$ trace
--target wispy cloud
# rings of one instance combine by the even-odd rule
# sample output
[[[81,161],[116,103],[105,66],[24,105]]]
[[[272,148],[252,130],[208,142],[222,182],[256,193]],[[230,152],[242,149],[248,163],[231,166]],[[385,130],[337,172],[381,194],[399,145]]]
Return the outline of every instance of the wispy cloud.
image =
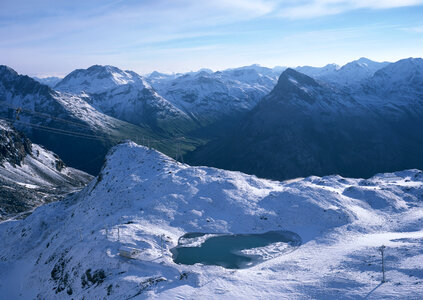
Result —
[[[423,33],[423,25],[416,25],[418,26],[406,27],[402,28],[402,30],[410,32],[419,33]]]
[[[91,64],[114,64],[122,67],[141,71],[157,69],[172,71],[178,71],[200,67],[220,68],[225,65],[246,64],[257,62],[280,64],[284,61],[295,63],[316,61],[320,59],[329,62],[339,53],[344,53],[340,60],[348,59],[363,41],[372,46],[375,53],[387,52],[385,44],[379,48],[373,41],[385,40],[391,43],[391,38],[385,38],[387,30],[372,27],[376,22],[384,26],[392,24],[391,20],[373,20],[373,16],[380,16],[389,8],[393,9],[385,14],[392,15],[395,7],[403,7],[423,4],[423,0],[217,0],[210,1],[190,0],[82,0],[63,1],[51,0],[22,0],[0,1],[0,63],[8,64],[22,72],[67,72],[77,67],[85,67]],[[401,36],[412,35],[409,39],[396,44],[410,52],[421,44],[412,32],[419,32],[423,29],[414,25],[422,22],[407,17],[395,18],[400,28],[409,28],[407,34],[401,29]],[[360,9],[368,16],[367,20],[350,18],[350,22],[346,25],[343,14]],[[320,55],[325,50],[327,57]]]
[[[313,0],[295,1],[289,0],[283,1],[278,1],[279,5],[276,14],[281,17],[292,19],[311,18],[337,14],[359,9],[383,9],[403,7],[419,5],[423,5],[423,0]]]

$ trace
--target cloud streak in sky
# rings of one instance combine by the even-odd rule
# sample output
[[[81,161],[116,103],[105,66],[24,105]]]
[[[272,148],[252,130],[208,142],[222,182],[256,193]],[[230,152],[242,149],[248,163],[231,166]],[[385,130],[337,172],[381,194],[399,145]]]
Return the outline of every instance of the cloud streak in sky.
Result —
[[[380,22],[394,25],[399,28],[413,28],[413,19],[408,18],[373,21],[373,14],[381,14],[388,9],[419,5],[423,5],[423,0],[229,0],[200,1],[196,0],[75,0],[69,1],[47,0],[15,0],[0,2],[0,64],[7,64],[25,73],[66,73],[73,68],[84,67],[94,64],[113,64],[142,72],[154,70],[181,71],[204,67],[219,68],[259,62],[278,64],[299,63],[300,59],[308,58],[308,62],[313,60],[320,65],[319,59],[342,59],[354,51],[353,44],[359,47],[360,41],[373,39],[372,45],[380,40],[385,43],[383,30],[373,24]],[[360,10],[360,16],[346,25],[344,18],[347,14]],[[414,49],[419,46],[406,46],[412,42],[411,37],[403,43],[403,49]],[[360,27],[352,36],[347,29],[355,26]],[[335,57],[332,49],[337,49],[337,53],[343,53],[343,57]],[[418,34],[420,30],[408,30],[407,35]],[[344,33],[333,35],[333,30]],[[314,51],[319,51],[320,55],[316,56]],[[322,55],[326,50],[328,58]],[[273,53],[269,57],[264,53]],[[362,18],[366,13],[369,18]]]
[[[276,15],[287,18],[292,19],[312,18],[338,14],[353,10],[362,9],[386,9],[419,5],[423,4],[423,0],[325,0],[293,1],[289,0],[285,1],[277,1],[279,5]]]

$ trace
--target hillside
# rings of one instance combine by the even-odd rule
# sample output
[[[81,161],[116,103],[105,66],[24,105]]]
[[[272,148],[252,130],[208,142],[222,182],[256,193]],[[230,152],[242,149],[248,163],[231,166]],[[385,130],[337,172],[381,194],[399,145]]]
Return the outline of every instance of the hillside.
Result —
[[[263,177],[281,180],[312,175],[323,175],[338,174],[349,177],[368,177],[378,172],[389,172],[416,167],[423,168],[423,151],[421,147],[423,140],[423,124],[422,79],[423,67],[420,59],[405,59],[389,65],[379,70],[369,79],[360,85],[347,90],[308,76],[292,69],[284,71],[274,89],[266,96],[224,137],[211,142],[187,155],[186,160],[193,164],[215,166],[221,168],[241,171]]]
[[[0,237],[4,242],[0,244],[0,293],[9,299],[22,298],[58,299],[85,298],[125,299],[138,298],[158,298],[163,299],[216,297],[221,299],[260,298],[296,299],[361,298],[369,297],[391,299],[398,297],[417,298],[423,292],[422,257],[423,230],[422,225],[423,175],[421,171],[413,170],[377,175],[367,180],[343,178],[339,176],[313,177],[284,182],[270,181],[239,173],[204,167],[192,167],[177,162],[156,151],[128,142],[112,149],[99,176],[82,191],[64,200],[39,207],[27,219],[0,224]],[[176,246],[181,235],[192,232],[217,233],[256,233],[282,229],[292,231],[301,237],[302,245],[290,252],[281,252],[276,244],[255,250],[264,259],[261,263],[246,269],[227,269],[216,266],[175,264],[172,259],[170,249]],[[381,285],[380,259],[378,249],[382,244],[386,245],[386,258],[387,282]],[[134,260],[117,255],[122,246],[135,247],[143,251]]]
[[[201,70],[197,72],[191,72],[177,76],[158,76],[161,74],[153,73],[148,79],[155,90],[176,107],[183,111],[202,127],[212,127],[219,126],[222,121],[229,122],[225,125],[231,126],[238,117],[249,111],[275,86],[279,72],[274,70],[256,65],[214,72],[210,70]]]
[[[84,187],[93,177],[81,171],[67,167],[59,157],[55,154],[38,145],[34,144],[24,136],[18,132],[6,122],[0,120],[0,221],[9,218],[19,213],[28,211],[42,204],[54,201],[63,198],[67,194],[78,191]]]
[[[16,128],[23,132],[34,142],[43,146],[56,153],[69,165],[92,174],[97,174],[109,149],[120,141],[130,138],[140,143],[148,144],[170,155],[174,155],[176,147],[175,136],[171,134],[143,125],[138,126],[109,116],[101,112],[88,103],[87,97],[55,91],[27,76],[20,75],[12,69],[5,66],[0,66],[0,117],[13,123]],[[187,139],[182,141],[182,150],[194,148],[195,141]],[[19,107],[19,116],[16,114]]]
[[[73,94],[83,96],[85,100],[97,110],[107,115],[132,124],[147,126],[157,131],[174,132],[179,132],[184,129],[193,127],[187,115],[158,94],[147,82],[143,77],[132,71],[124,71],[112,66],[106,66],[94,65],[87,69],[78,69],[72,72],[55,85],[55,89],[59,91]]]

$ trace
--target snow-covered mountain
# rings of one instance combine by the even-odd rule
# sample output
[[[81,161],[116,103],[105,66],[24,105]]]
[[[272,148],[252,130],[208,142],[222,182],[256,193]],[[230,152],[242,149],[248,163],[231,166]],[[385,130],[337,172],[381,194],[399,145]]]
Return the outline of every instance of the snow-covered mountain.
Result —
[[[340,87],[351,89],[371,78],[377,71],[390,64],[387,62],[376,62],[364,57],[348,63],[341,67],[334,64],[330,64],[323,67],[322,68],[305,66],[303,67],[297,67],[296,70],[316,79],[321,80]]]
[[[155,77],[149,80],[156,91],[175,106],[189,115],[196,121],[203,125],[207,125],[222,118],[232,118],[239,113],[244,113],[252,109],[259,101],[263,96],[270,92],[276,83],[279,75],[279,70],[274,70],[256,65],[255,65],[215,72],[211,72],[211,70],[204,70],[184,74],[173,79],[166,77],[160,80]]]
[[[87,69],[79,69],[74,71],[69,74],[55,86],[56,90],[81,96],[90,104],[95,108],[105,114],[130,123],[138,125],[142,124],[159,128],[164,127],[168,130],[177,129],[179,121],[181,127],[188,126],[188,116],[183,112],[174,106],[156,92],[143,77],[131,71],[124,71],[112,66],[105,66],[95,65]]]
[[[60,81],[64,78],[57,77],[51,76],[53,77],[44,77],[42,78],[38,77],[34,77],[32,78],[39,82],[43,84],[47,85],[52,88]]]
[[[131,138],[141,142],[141,138],[158,140],[166,138],[147,127],[136,126],[101,113],[86,101],[88,97],[82,97],[72,94],[55,91],[27,76],[20,75],[10,68],[5,66],[0,66],[0,116],[12,122],[16,128],[23,132],[34,142],[42,145],[58,154],[68,165],[74,166],[95,175],[101,166],[103,159],[109,148],[121,140]],[[162,148],[160,142],[154,145],[163,151],[166,151],[166,146]]]
[[[76,94],[79,94],[83,92],[96,94],[97,93],[102,93],[107,90],[115,88],[121,85],[134,84],[138,84],[143,85],[144,83],[143,78],[134,72],[128,71],[123,71],[116,67],[112,66],[93,65],[87,69],[78,69],[73,71],[60,81],[55,87],[55,89],[64,92],[68,92]]]
[[[111,151],[99,176],[82,191],[64,200],[39,207],[25,220],[0,223],[0,294],[7,299],[130,299],[134,298],[187,299],[209,298],[230,299],[293,299],[366,298],[369,294],[374,298],[393,299],[398,297],[416,299],[423,293],[422,257],[423,235],[421,216],[423,197],[423,175],[421,171],[411,170],[388,174],[380,174],[367,180],[343,178],[339,176],[313,177],[284,182],[270,181],[239,173],[204,167],[191,167],[177,162],[155,151],[130,143],[123,143]],[[281,245],[274,244],[254,250],[262,259],[261,263],[246,269],[227,269],[218,266],[198,265],[180,265],[173,262],[171,249],[177,245],[182,235],[194,232],[214,234],[227,233],[261,233],[272,230],[289,230],[301,236],[302,245],[290,252],[280,252]],[[386,283],[380,285],[381,278],[379,250],[380,245],[386,245]],[[134,260],[119,256],[120,249],[128,246],[141,250]],[[205,241],[198,240],[199,247]]]
[[[361,58],[343,66],[333,74],[322,78],[328,81],[345,87],[352,87],[363,82],[364,81],[371,78],[377,71],[390,64],[387,62],[377,62],[370,60],[366,58]]]
[[[83,188],[93,177],[81,171],[67,167],[57,155],[36,144],[32,144],[29,139],[18,132],[11,126],[7,122],[0,120],[0,220],[8,218],[16,214],[24,212],[34,208],[44,203],[54,201],[64,197],[67,193],[75,192]]]
[[[394,101],[399,105],[403,102],[408,103],[411,101],[422,103],[423,91],[423,59],[419,58],[408,58],[392,63],[377,71],[371,79],[366,82],[362,88],[367,95],[374,94],[382,98],[386,101]]]
[[[300,66],[295,68],[295,70],[299,72],[307,75],[313,78],[324,78],[328,76],[332,76],[335,72],[341,68],[339,65],[335,64],[329,64],[323,67],[302,66]]]
[[[405,60],[390,65],[380,70],[364,84],[350,90],[343,89],[326,82],[317,80],[291,69],[286,70],[280,77],[278,83],[271,93],[264,98],[227,136],[213,141],[191,153],[187,158],[190,163],[237,170],[267,178],[284,179],[302,176],[338,174],[345,176],[354,176],[366,177],[377,172],[385,172],[415,167],[423,168],[423,150],[421,146],[423,142],[423,108],[421,88],[423,84],[421,76],[420,60]],[[397,93],[389,89],[396,86],[402,86]],[[408,70],[401,73],[395,69]],[[384,86],[380,81],[389,83]]]
[[[163,73],[157,71],[153,71],[153,72],[149,74],[146,76],[146,80],[152,85],[156,84],[157,83],[165,81],[172,80],[178,77],[184,75],[180,73],[175,73],[171,74]]]
[[[351,90],[351,94],[358,101],[383,118],[392,125],[392,131],[399,132],[410,139],[415,139],[420,137],[423,124],[423,59],[419,58],[408,58],[393,63],[379,70],[368,80],[364,82],[359,86]]]
[[[55,90],[80,96],[98,110],[110,116],[135,124],[142,124],[168,131],[173,131],[186,133],[200,127],[209,126],[224,119],[231,120],[236,119],[238,114],[247,112],[253,108],[264,95],[271,91],[275,84],[282,68],[271,69],[255,65],[217,72],[207,69],[181,74],[168,74],[153,72],[145,78],[131,71],[124,71],[112,66],[102,66],[96,65],[86,69],[79,69],[72,72],[55,86]]]

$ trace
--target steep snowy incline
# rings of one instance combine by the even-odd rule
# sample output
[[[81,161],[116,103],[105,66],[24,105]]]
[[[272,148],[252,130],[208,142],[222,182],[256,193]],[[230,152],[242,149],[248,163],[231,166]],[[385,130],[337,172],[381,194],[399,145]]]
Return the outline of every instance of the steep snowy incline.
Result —
[[[177,298],[262,299],[296,299],[361,298],[369,294],[379,298],[416,297],[423,292],[422,256],[423,238],[422,218],[423,192],[423,176],[421,171],[412,170],[389,174],[381,174],[367,180],[343,178],[339,176],[313,177],[285,182],[270,181],[239,173],[204,167],[191,167],[177,162],[156,151],[128,142],[112,149],[99,176],[81,192],[61,201],[42,206],[24,220],[0,223],[0,237],[4,242],[0,244],[0,293],[9,299],[18,298],[64,299],[95,298],[115,299],[146,298],[173,299]],[[301,235],[304,244],[290,253],[277,253],[271,246],[260,250],[270,255],[266,261],[248,269],[230,270],[215,266],[174,264],[169,250],[177,245],[179,237],[188,232],[221,233],[258,233],[270,230],[289,230]],[[387,283],[375,289],[380,281],[380,269],[376,256],[382,243],[387,246]],[[124,245],[142,250],[135,260],[127,259],[117,254]]]
[[[356,91],[361,97],[363,102],[371,103],[371,100],[376,97],[372,97],[366,102],[365,97],[373,94],[381,99],[378,104],[381,102],[389,102],[394,103],[397,105],[406,105],[412,103],[423,105],[423,59],[419,58],[408,58],[388,65],[376,72],[372,78],[365,83],[362,87],[364,94],[360,94],[360,90]]]
[[[132,71],[124,71],[112,66],[104,66],[96,65],[86,69],[79,69],[72,72],[56,85],[55,89],[59,91],[83,96],[85,100],[98,110],[109,116],[138,125],[142,124],[155,128],[160,128],[170,131],[177,131],[190,126],[187,115],[175,107],[160,95],[147,83],[143,77]]]
[[[78,94],[82,92],[91,93],[102,93],[106,90],[114,88],[120,85],[135,84],[143,84],[143,78],[134,72],[120,70],[119,68],[112,66],[93,65],[87,69],[79,69],[75,70],[69,74],[58,83],[56,84],[55,89],[60,91]]]
[[[34,208],[44,203],[53,201],[62,198],[66,194],[77,191],[83,188],[93,177],[83,172],[66,166],[57,155],[36,144],[32,144],[27,138],[18,132],[6,122],[0,120],[0,220],[8,218],[18,213],[24,212]]]
[[[277,78],[280,73],[271,69],[255,65],[215,72],[208,70],[184,74],[173,79],[165,76],[161,81],[154,77],[150,79],[153,87],[161,95],[174,105],[189,115],[196,121],[203,125],[208,125],[222,118],[231,118],[235,117],[240,113],[244,113],[252,109],[264,95],[270,92],[277,82]]]

